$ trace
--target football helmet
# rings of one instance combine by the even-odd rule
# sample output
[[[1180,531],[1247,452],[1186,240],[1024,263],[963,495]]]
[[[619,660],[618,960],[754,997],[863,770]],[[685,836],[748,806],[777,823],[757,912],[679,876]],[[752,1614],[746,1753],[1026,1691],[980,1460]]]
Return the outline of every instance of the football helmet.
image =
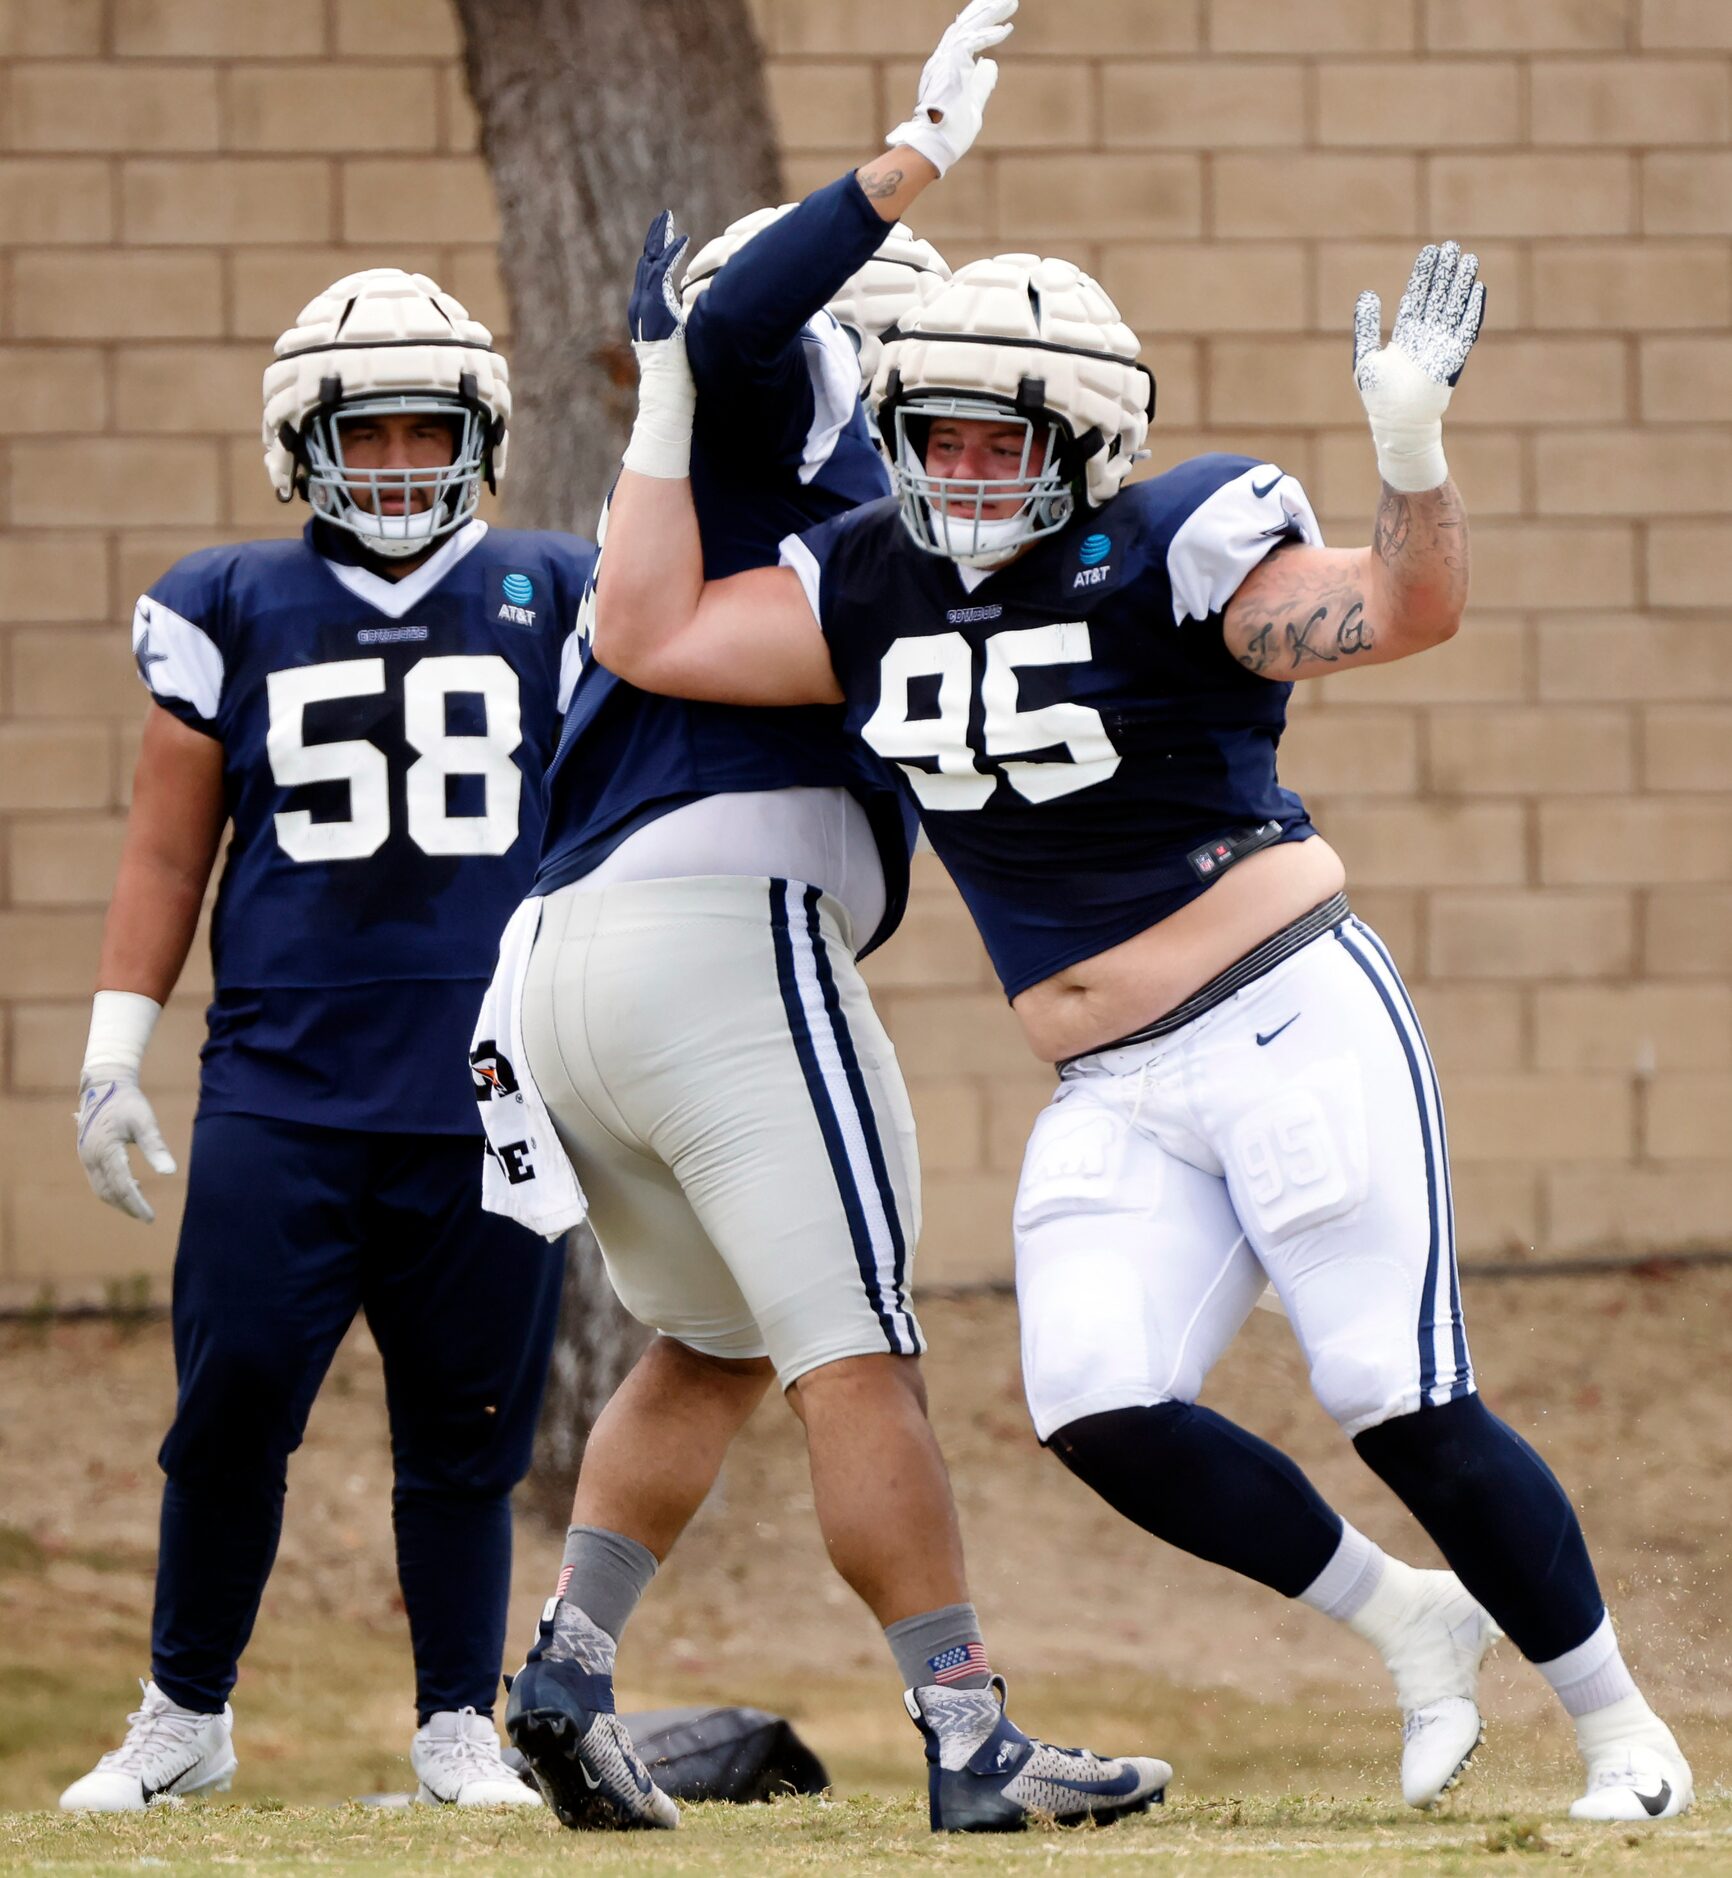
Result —
[[[1099,507],[1119,491],[1138,459],[1155,409],[1155,376],[1138,358],[1139,342],[1099,284],[1070,262],[1009,253],[967,264],[906,316],[886,339],[872,393],[876,419],[889,452],[904,524],[919,547],[969,565],[997,567],[1028,543],[1064,527],[1080,505]],[[1022,425],[1025,439],[1018,474],[996,479],[949,479],[928,473],[925,458],[931,424],[943,417]],[[1019,506],[1007,517],[988,513],[1011,499]]]
[[[348,274],[310,302],[278,341],[264,376],[263,460],[281,502],[303,494],[318,517],[353,534],[373,553],[393,559],[417,554],[467,521],[477,509],[482,482],[495,489],[504,469],[511,396],[506,361],[493,347],[491,333],[430,278],[391,267]],[[356,469],[344,461],[342,425],[348,419],[389,413],[431,413],[450,418],[455,439],[452,463],[430,469]],[[386,495],[401,497],[402,512],[386,513]]]
[[[852,340],[861,368],[862,394],[870,387],[880,361],[883,336],[950,278],[950,269],[936,249],[900,221],[891,227],[871,259],[857,271],[828,303],[828,310]],[[736,221],[697,252],[688,265],[681,283],[682,303],[688,315],[701,291],[718,270],[755,236],[798,205],[762,208]]]

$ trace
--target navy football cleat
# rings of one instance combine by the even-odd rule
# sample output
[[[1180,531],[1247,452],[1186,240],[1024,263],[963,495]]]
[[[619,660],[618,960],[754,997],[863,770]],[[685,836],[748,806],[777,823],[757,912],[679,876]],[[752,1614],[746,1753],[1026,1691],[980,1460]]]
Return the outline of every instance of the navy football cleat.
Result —
[[[1060,1749],[1023,1734],[1004,1713],[1005,1683],[996,1676],[987,1690],[955,1690],[934,1685],[904,1692],[905,1706],[924,1737],[929,1773],[930,1823],[933,1831],[1004,1832],[1024,1829],[1033,1820],[1104,1825],[1162,1801],[1173,1770],[1164,1761],[1139,1757],[1107,1759],[1081,1749]]]
[[[575,1608],[556,1598],[545,1607],[529,1657],[510,1682],[505,1725],[511,1740],[525,1758],[550,1808],[567,1828],[615,1830],[677,1828],[680,1819],[675,1803],[657,1788],[615,1710],[611,1665],[588,1644],[602,1634]]]

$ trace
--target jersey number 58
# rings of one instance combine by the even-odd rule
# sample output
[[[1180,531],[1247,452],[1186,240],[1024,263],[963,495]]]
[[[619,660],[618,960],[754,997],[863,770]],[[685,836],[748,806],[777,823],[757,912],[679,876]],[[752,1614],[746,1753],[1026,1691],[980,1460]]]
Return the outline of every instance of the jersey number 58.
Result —
[[[1074,702],[1057,702],[1029,710],[1020,709],[1018,668],[1084,662],[1091,657],[1089,627],[1084,621],[1002,631],[985,639],[978,712],[974,709],[973,650],[958,631],[896,639],[880,662],[880,702],[861,732],[868,746],[903,770],[921,807],[937,811],[967,811],[984,807],[996,790],[999,774],[1026,800],[1039,804],[1103,782],[1113,775],[1120,763],[1097,710]],[[910,683],[937,678],[937,716],[910,717]],[[979,742],[970,742],[971,718],[980,723]]]
[[[522,741],[518,676],[504,657],[494,653],[425,657],[409,668],[402,683],[405,739],[418,755],[404,776],[407,833],[424,852],[438,856],[504,854],[518,836],[522,776],[510,757]],[[369,741],[357,739],[309,744],[305,741],[305,709],[316,702],[381,694],[386,689],[385,660],[375,656],[280,670],[267,675],[268,751],[273,777],[284,788],[331,781],[348,784],[349,814],[342,820],[315,820],[308,809],[284,810],[274,816],[282,850],[299,863],[368,858],[382,846],[390,832],[389,768],[385,753]],[[446,698],[457,693],[481,696],[487,728],[480,734],[453,735],[446,728]],[[474,816],[448,812],[446,778],[453,775],[477,775],[483,782],[483,810]]]

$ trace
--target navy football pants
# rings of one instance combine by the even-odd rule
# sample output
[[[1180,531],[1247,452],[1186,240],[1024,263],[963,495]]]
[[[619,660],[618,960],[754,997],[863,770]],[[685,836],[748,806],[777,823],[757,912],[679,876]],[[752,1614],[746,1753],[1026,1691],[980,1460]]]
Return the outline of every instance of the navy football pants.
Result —
[[[352,1133],[248,1116],[217,1114],[196,1121],[173,1288],[173,1326],[179,1388],[176,1417],[159,1456],[165,1475],[153,1638],[153,1676],[170,1699],[195,1711],[218,1712],[230,1694],[278,1545],[288,1463],[335,1350],[359,1311],[364,1313],[383,1358],[395,1475],[393,1510],[400,1583],[410,1624],[420,1717],[468,1705],[490,1712],[503,1657],[511,1555],[510,1492],[527,1468],[557,1320],[564,1250],[480,1209],[480,1142],[473,1138]]]

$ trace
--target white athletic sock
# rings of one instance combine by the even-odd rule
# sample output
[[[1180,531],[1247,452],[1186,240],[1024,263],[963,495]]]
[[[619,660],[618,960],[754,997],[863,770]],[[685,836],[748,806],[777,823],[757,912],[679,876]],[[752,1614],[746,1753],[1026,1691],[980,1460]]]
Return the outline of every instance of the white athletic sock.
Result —
[[[1621,1656],[1608,1611],[1595,1631],[1582,1643],[1559,1657],[1534,1665],[1557,1694],[1568,1715],[1578,1720],[1635,1696],[1639,1699],[1637,1687]]]
[[[1312,1584],[1299,1594],[1299,1600],[1327,1616],[1349,1624],[1375,1643],[1378,1639],[1355,1622],[1366,1609],[1384,1579],[1391,1560],[1371,1541],[1345,1521],[1336,1552]]]

